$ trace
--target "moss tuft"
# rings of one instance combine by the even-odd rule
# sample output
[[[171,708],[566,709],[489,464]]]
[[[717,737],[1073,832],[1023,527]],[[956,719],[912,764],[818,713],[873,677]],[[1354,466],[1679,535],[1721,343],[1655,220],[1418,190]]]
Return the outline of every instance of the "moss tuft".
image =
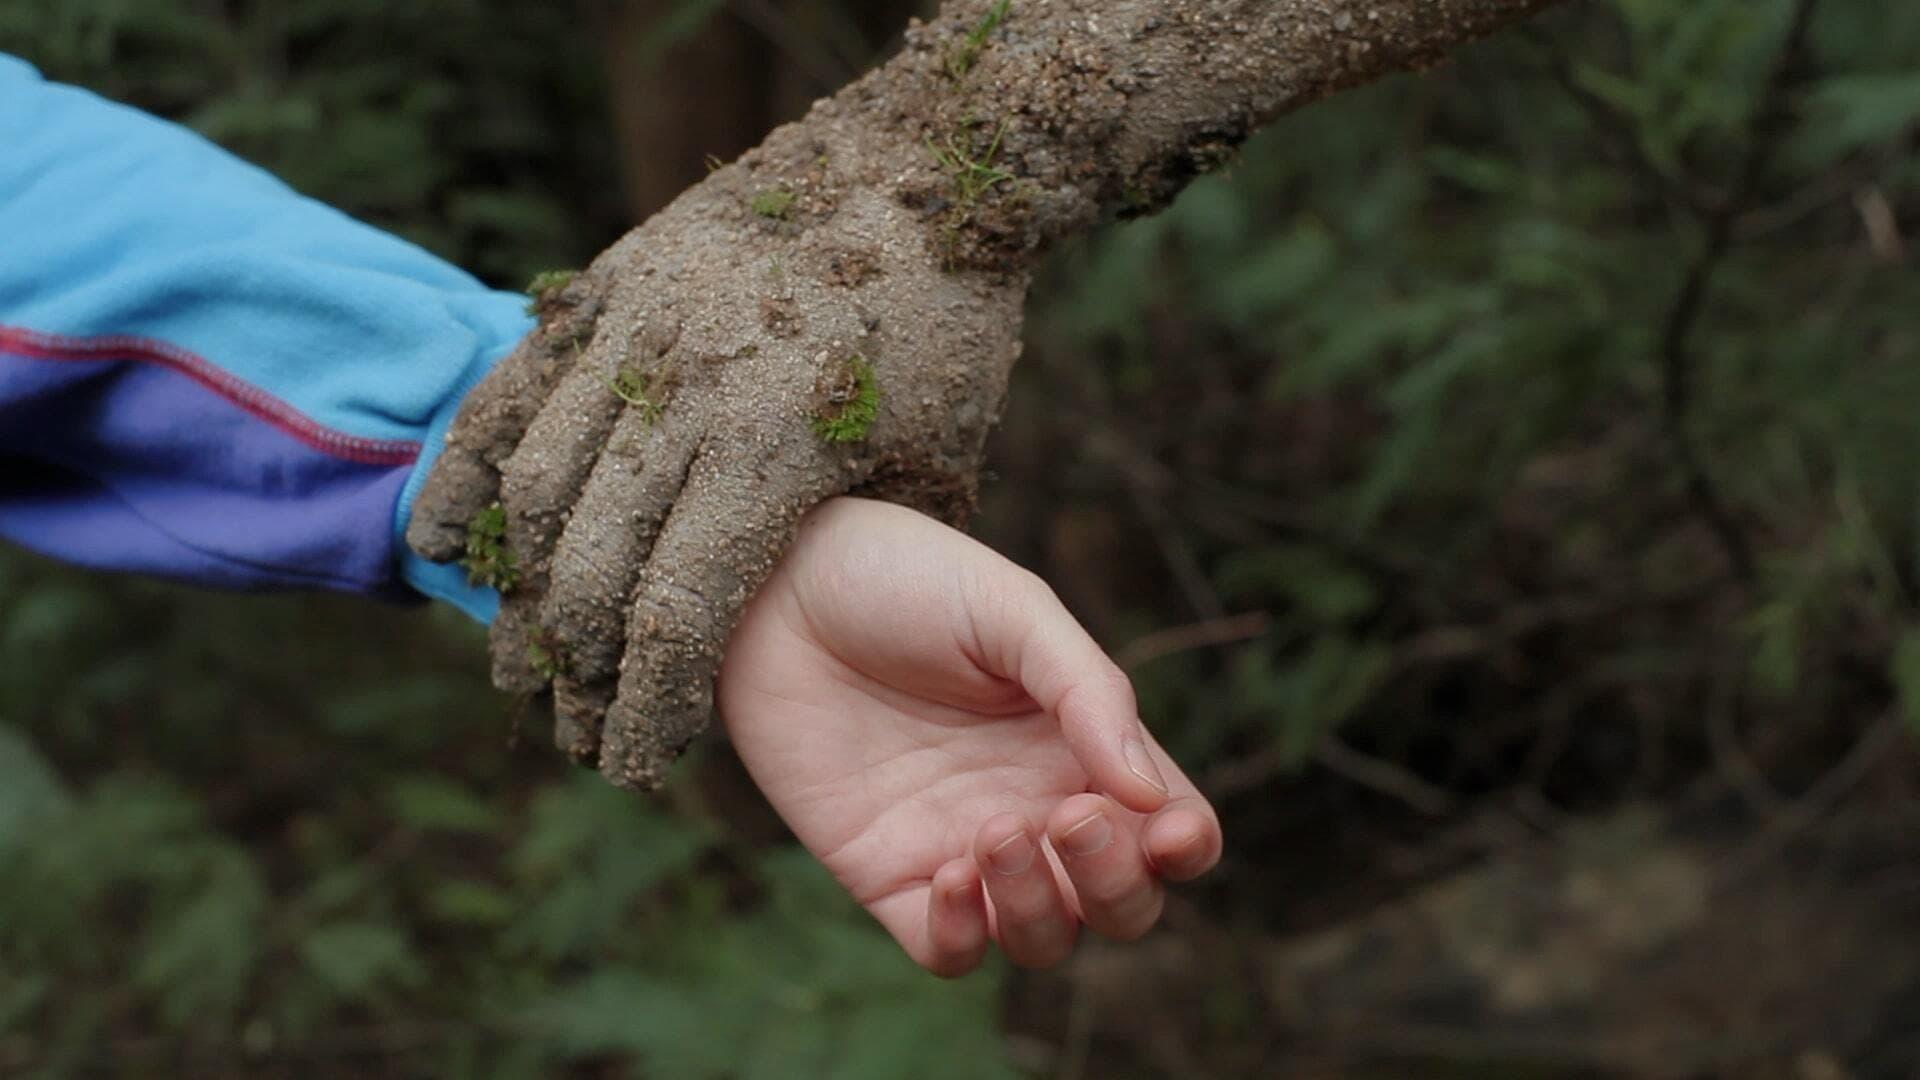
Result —
[[[475,514],[469,523],[465,552],[459,563],[467,572],[471,584],[490,587],[504,594],[509,592],[519,583],[519,572],[514,554],[505,544],[506,513],[498,502]]]
[[[998,0],[946,57],[946,70],[950,77],[959,80],[970,72],[984,48],[988,38],[1005,20],[1010,11],[1011,0]]]
[[[529,666],[540,678],[550,682],[558,677],[569,673],[569,666],[559,646],[546,641],[544,633],[527,643],[526,654]]]
[[[752,199],[750,206],[753,212],[762,217],[777,220],[788,220],[798,196],[792,191],[781,187],[761,192]]]
[[[1021,185],[1031,186],[1031,181],[1021,181],[1014,173],[995,164],[1009,125],[1008,121],[1001,122],[984,152],[975,153],[972,129],[981,125],[982,121],[971,119],[964,122],[960,133],[948,135],[943,145],[936,143],[930,133],[926,138],[927,147],[941,171],[946,174],[951,185],[951,199],[940,226],[940,248],[943,253],[943,266],[949,273],[956,269],[966,231],[975,224],[982,199],[1003,185],[1015,182],[1012,198],[1023,199],[1028,196]]]
[[[664,409],[664,401],[652,392],[652,380],[635,365],[630,363],[622,365],[607,384],[614,394],[629,405],[639,410],[643,423],[650,426],[657,421]]]
[[[812,423],[814,433],[827,442],[837,444],[853,443],[866,439],[878,415],[879,390],[873,367],[865,358],[857,355],[847,359],[831,386],[826,389],[824,406]]]
[[[949,135],[943,145],[936,144],[929,134],[926,143],[936,162],[952,183],[955,206],[969,210],[987,193],[997,186],[1015,179],[1014,174],[994,165],[1009,124],[1003,120],[985,151],[976,156],[971,149],[971,135],[966,136],[964,145],[961,137]]]
[[[538,273],[529,283],[525,290],[530,299],[527,309],[529,315],[538,314],[541,308],[557,299],[557,294],[573,281],[577,275],[577,270],[550,270]]]

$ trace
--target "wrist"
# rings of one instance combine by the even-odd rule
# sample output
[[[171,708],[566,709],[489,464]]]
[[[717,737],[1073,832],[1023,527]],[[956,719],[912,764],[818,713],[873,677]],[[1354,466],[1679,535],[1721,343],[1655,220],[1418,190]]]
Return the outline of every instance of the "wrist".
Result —
[[[408,546],[405,535],[412,518],[414,504],[433,466],[445,448],[447,434],[468,395],[502,359],[510,353],[518,341],[518,335],[505,337],[479,356],[443,404],[436,411],[422,437],[420,453],[397,501],[393,534],[400,578],[413,590],[430,599],[445,602],[482,624],[490,624],[498,611],[501,596],[494,588],[472,582],[466,569],[458,563],[434,563],[422,557]]]

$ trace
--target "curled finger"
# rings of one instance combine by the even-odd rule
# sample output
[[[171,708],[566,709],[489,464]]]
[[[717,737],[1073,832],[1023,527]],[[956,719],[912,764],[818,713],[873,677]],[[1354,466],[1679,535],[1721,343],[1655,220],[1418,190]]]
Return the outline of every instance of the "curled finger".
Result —
[[[1065,799],[1049,818],[1048,833],[1051,845],[1061,856],[1081,918],[1093,932],[1116,941],[1131,941],[1143,935],[1157,922],[1164,907],[1164,891],[1149,865],[1133,821],[1139,820],[1103,796],[1089,793]]]
[[[1008,958],[1022,967],[1045,968],[1060,963],[1073,951],[1076,923],[1066,905],[1051,865],[1043,850],[1039,835],[1018,815],[1007,813],[988,819],[975,837],[975,857],[993,907],[996,936]]]

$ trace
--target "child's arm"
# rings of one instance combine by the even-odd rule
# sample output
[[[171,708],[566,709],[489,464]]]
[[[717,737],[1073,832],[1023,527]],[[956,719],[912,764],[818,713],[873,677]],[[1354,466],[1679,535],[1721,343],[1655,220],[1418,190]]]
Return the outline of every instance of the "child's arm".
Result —
[[[1039,579],[962,534],[899,506],[843,497],[814,511],[771,581],[753,600],[729,645],[716,690],[720,711],[734,745],[761,788],[801,840],[923,967],[946,976],[977,967],[991,937],[1018,964],[1044,967],[1066,958],[1080,923],[1108,937],[1131,940],[1153,927],[1163,907],[1161,880],[1188,880],[1213,867],[1222,849],[1214,810],[1140,723],[1129,681]]]
[[[497,600],[489,591],[467,588],[457,567],[428,565],[397,543],[416,484],[464,392],[531,327],[523,297],[493,290],[418,248],[311,200],[185,129],[42,78],[26,63],[0,54],[0,480],[0,537],[78,563],[240,588],[318,587],[385,595],[440,594],[485,619]]]

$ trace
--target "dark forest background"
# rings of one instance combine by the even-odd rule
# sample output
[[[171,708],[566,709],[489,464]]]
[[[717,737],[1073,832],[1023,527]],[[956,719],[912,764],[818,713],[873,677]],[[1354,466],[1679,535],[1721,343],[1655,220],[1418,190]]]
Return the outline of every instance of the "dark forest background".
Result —
[[[485,684],[480,632],[450,613],[318,597],[234,597],[85,574],[0,550],[0,1075],[876,1077],[1907,1077],[1920,1074],[1920,300],[1909,232],[1920,219],[1920,5],[1852,0],[1586,0],[1433,71],[1348,95],[1282,122],[1172,210],[1059,252],[1040,287],[978,534],[1044,575],[1135,676],[1149,722],[1222,807],[1227,859],[1139,946],[1088,946],[1061,972],[990,971],[955,985],[920,976],[784,835],[718,742],[705,744],[661,801],[634,800],[568,770]],[[542,269],[580,264],[680,189],[882,55],[909,13],[879,0],[383,0],[5,0],[0,45],[62,78],[188,124],[305,190],[512,288]]]

